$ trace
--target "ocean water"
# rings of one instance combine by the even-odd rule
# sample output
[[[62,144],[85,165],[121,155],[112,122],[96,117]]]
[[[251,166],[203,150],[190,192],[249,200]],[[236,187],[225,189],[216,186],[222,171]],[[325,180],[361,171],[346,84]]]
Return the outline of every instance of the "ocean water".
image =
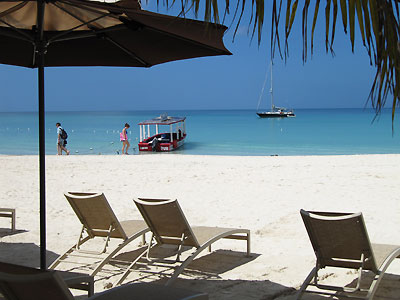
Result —
[[[393,132],[392,128],[391,111],[385,109],[377,119],[372,109],[296,109],[296,118],[274,119],[260,119],[253,110],[239,110],[167,111],[170,116],[186,116],[187,138],[183,147],[165,155],[184,154],[217,155],[331,155],[400,153],[400,143],[399,120],[395,120]],[[131,112],[46,112],[46,154],[53,155],[57,153],[56,144],[56,123],[60,122],[69,135],[67,148],[75,155],[116,155],[120,149],[119,133],[126,122],[131,125],[129,136],[131,145],[130,154],[138,154],[137,144],[139,137],[138,122],[158,116],[166,111],[136,111]],[[0,113],[0,154],[25,155],[38,154],[38,113],[28,113]]]

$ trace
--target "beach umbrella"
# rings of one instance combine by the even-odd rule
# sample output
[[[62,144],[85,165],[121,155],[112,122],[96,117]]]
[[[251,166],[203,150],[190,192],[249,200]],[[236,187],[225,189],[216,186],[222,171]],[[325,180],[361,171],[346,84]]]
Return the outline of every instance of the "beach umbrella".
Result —
[[[38,69],[39,150],[40,228],[40,268],[46,270],[45,165],[45,121],[44,68],[51,66],[110,66],[147,67],[171,61],[199,57],[231,54],[223,45],[223,37],[226,27],[210,23],[163,15],[141,10],[138,0],[127,0],[111,3],[83,0],[0,0],[0,63]]]

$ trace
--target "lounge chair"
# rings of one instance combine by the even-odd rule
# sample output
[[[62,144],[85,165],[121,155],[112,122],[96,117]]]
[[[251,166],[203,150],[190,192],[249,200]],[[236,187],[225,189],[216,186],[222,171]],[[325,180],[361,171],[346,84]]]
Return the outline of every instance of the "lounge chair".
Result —
[[[61,276],[59,272],[54,270],[46,271],[25,267],[22,272],[19,266],[0,263],[0,293],[8,300],[34,300],[38,299],[43,300],[75,300]],[[124,299],[147,300],[208,300],[208,294],[197,292],[151,284],[140,283],[134,284],[126,285],[108,290],[88,298],[88,300],[120,300]],[[13,267],[17,266],[17,270]]]
[[[203,226],[191,227],[188,222],[177,200],[139,198],[134,200],[138,208],[152,233],[152,236],[147,249],[142,255],[132,262],[126,271],[115,284],[120,284],[126,278],[134,264],[146,254],[148,262],[150,259],[150,251],[153,246],[158,245],[173,245],[177,246],[177,253],[176,262],[180,261],[180,255],[182,251],[182,247],[187,246],[195,248],[195,251],[180,264],[175,270],[171,278],[164,284],[169,286],[192,260],[208,246],[211,252],[211,244],[223,238],[228,239],[247,240],[247,256],[250,256],[250,231],[247,229],[208,227]],[[156,243],[152,244],[154,238]]]
[[[11,231],[15,231],[16,227],[15,222],[16,224],[16,213],[15,209],[11,208],[0,208],[0,217],[10,218],[11,220]]]
[[[62,271],[57,271],[58,275],[69,288],[83,290],[87,291],[89,297],[93,295],[94,291],[94,280],[93,276],[88,275],[79,273]],[[17,275],[29,275],[27,274],[35,275],[43,273],[41,270],[24,266],[12,264],[8,263],[0,262],[0,273],[5,273]]]
[[[371,244],[369,240],[363,217],[361,213],[344,213],[312,212],[301,210],[301,214],[316,256],[316,266],[312,270],[305,280],[298,293],[297,299],[301,298],[304,292],[313,292],[331,295],[335,292],[342,292],[351,293],[360,292],[367,295],[361,299],[372,299],[387,268],[393,260],[400,256],[400,246],[377,244]],[[323,285],[318,282],[318,270],[328,267],[346,268],[358,270],[358,277],[356,287],[343,287],[328,285]],[[372,271],[375,275],[369,289],[361,289],[360,284],[362,279],[363,271]],[[308,291],[307,286],[313,286],[319,289],[316,291]],[[335,294],[336,297],[347,296],[346,294]]]
[[[81,260],[84,255],[95,258],[96,262],[93,270],[90,275],[95,276],[101,270],[103,266],[115,257],[118,252],[132,241],[142,235],[144,244],[144,234],[150,230],[143,220],[132,220],[119,222],[103,193],[65,193],[65,196],[82,224],[82,229],[77,243],[60,256],[50,265],[49,269],[54,269],[62,262],[71,262],[71,257],[78,256]],[[95,238],[106,238],[101,248],[96,250],[84,248],[81,245]],[[108,249],[110,239],[121,239],[122,243],[112,249]]]

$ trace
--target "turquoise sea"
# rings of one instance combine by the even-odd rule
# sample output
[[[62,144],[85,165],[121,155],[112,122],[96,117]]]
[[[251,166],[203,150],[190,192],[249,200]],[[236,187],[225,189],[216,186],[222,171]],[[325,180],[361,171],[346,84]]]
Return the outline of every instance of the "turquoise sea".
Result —
[[[186,116],[187,139],[183,148],[168,154],[233,155],[327,155],[400,153],[399,120],[395,120],[393,132],[392,130],[391,110],[384,110],[379,117],[374,120],[375,112],[371,109],[296,109],[296,118],[276,119],[260,119],[253,110],[235,110],[167,111],[170,116]],[[69,135],[67,148],[75,155],[99,154],[112,155],[117,154],[120,149],[119,134],[126,122],[131,125],[129,137],[131,144],[130,154],[138,154],[137,145],[139,137],[138,122],[158,116],[166,111],[131,111],[133,112],[46,112],[46,154],[56,154],[56,122],[60,122]],[[34,112],[27,113],[0,113],[0,154],[29,155],[38,153],[38,115]]]

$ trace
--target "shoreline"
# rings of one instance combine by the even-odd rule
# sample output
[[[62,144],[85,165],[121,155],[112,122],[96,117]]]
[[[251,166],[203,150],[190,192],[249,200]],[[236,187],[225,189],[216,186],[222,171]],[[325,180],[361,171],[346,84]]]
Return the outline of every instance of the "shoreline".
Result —
[[[71,153],[69,156],[72,157],[133,157],[156,156],[166,156],[170,155],[177,156],[200,157],[240,157],[249,158],[253,157],[255,158],[278,157],[340,157],[351,156],[349,157],[358,156],[400,156],[400,152],[398,153],[366,153],[344,154],[318,154],[280,155],[276,154],[266,155],[239,155],[217,154],[187,154],[172,152],[152,152],[148,153],[141,153],[124,155],[120,154],[79,154]],[[39,154],[1,154],[0,152],[0,157],[39,157]],[[57,157],[60,155],[54,154],[46,154],[45,157]],[[67,156],[67,155],[64,153],[60,156]]]
[[[131,200],[135,197],[171,198],[178,199],[190,225],[248,228],[251,232],[252,259],[244,260],[245,244],[240,241],[225,241],[216,243],[211,254],[205,251],[194,264],[195,272],[183,274],[174,286],[204,291],[210,294],[210,299],[294,299],[293,291],[300,285],[315,263],[315,256],[299,213],[300,209],[325,211],[354,212],[362,211],[371,242],[400,245],[400,214],[399,210],[400,154],[323,155],[309,156],[236,156],[180,154],[176,155],[150,154],[146,155],[72,155],[65,157],[46,155],[46,185],[47,245],[49,262],[73,244],[79,235],[80,223],[63,195],[65,191],[103,192],[119,220],[138,219],[142,218]],[[9,221],[0,218],[1,247],[2,261],[37,267],[39,263],[39,232],[38,155],[0,155],[0,207],[17,208],[17,234],[4,234]],[[396,284],[400,278],[400,262],[394,261],[389,270],[389,289],[385,283],[385,289],[379,291],[384,299],[397,299],[400,291]],[[339,280],[339,284],[350,284],[356,275],[339,271],[344,277],[327,276],[323,283]],[[116,278],[96,278],[95,292],[103,291],[105,285]],[[127,282],[135,277],[134,273]]]

